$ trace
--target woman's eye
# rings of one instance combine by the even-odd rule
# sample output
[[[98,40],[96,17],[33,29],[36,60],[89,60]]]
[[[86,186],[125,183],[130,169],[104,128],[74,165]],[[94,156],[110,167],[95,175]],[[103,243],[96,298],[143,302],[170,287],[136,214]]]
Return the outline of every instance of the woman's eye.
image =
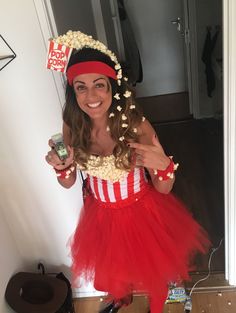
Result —
[[[85,86],[81,85],[78,85],[76,88],[77,93],[78,92],[81,92],[85,90],[86,89]]]
[[[102,83],[98,83],[95,85],[97,89],[98,87],[100,89],[105,87],[106,86]]]

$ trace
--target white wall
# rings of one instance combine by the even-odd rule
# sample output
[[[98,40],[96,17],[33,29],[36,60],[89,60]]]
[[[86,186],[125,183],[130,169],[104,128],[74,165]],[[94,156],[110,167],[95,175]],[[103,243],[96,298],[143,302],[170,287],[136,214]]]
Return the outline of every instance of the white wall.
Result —
[[[0,273],[0,313],[6,313],[11,311],[9,307],[6,303],[4,298],[6,286],[9,280],[9,276],[10,278],[14,272],[20,271],[23,265],[22,262],[22,258],[17,248],[14,240],[6,222],[4,215],[0,211],[0,245],[1,249],[0,258],[0,268],[1,266]]]
[[[4,232],[7,237],[11,235],[19,252],[15,257],[15,263],[5,262],[5,275],[10,277],[17,268],[22,258],[25,270],[36,269],[37,261],[44,260],[47,269],[60,269],[69,274],[67,269],[70,264],[69,250],[66,246],[68,239],[75,227],[82,202],[79,182],[70,190],[63,189],[57,182],[54,171],[45,163],[44,157],[48,149],[47,143],[50,136],[61,130],[61,108],[52,73],[45,68],[46,49],[42,36],[33,0],[18,0],[5,1],[1,0],[0,21],[1,34],[13,48],[17,55],[16,59],[0,72],[0,140],[1,144],[0,165],[0,186],[1,212],[0,216],[4,216],[9,231]],[[12,250],[9,246],[8,239],[1,243],[1,250],[11,254]],[[1,295],[5,285],[1,285]]]

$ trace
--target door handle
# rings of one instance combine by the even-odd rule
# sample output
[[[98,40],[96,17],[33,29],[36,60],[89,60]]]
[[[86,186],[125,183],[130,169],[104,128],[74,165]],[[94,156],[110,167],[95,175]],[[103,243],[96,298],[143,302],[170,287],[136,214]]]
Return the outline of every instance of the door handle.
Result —
[[[182,29],[181,24],[181,18],[179,17],[173,20],[171,20],[171,22],[172,24],[177,26],[177,30],[180,32],[182,31],[181,27]]]

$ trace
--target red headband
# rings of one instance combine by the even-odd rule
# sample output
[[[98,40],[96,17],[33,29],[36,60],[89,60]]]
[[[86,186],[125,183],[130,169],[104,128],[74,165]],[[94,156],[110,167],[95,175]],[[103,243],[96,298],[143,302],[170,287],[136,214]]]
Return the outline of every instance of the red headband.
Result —
[[[105,63],[97,61],[85,61],[87,62],[83,62],[75,64],[69,67],[67,71],[67,77],[69,85],[72,85],[73,81],[74,78],[79,75],[82,74],[92,73],[96,73],[104,75],[112,78],[116,80],[117,79],[116,75],[116,71],[111,67]]]

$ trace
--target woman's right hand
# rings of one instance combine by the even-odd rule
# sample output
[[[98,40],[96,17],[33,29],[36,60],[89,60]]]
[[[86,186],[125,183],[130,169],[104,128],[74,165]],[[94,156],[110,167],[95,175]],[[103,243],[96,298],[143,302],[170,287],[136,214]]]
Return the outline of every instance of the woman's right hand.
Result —
[[[58,155],[55,150],[55,146],[52,140],[50,139],[48,143],[51,148],[51,149],[47,154],[45,157],[45,159],[49,165],[58,170],[63,170],[70,166],[74,161],[74,150],[72,147],[68,146],[67,147],[68,154],[69,156],[64,160],[60,160],[60,157],[59,159]]]

